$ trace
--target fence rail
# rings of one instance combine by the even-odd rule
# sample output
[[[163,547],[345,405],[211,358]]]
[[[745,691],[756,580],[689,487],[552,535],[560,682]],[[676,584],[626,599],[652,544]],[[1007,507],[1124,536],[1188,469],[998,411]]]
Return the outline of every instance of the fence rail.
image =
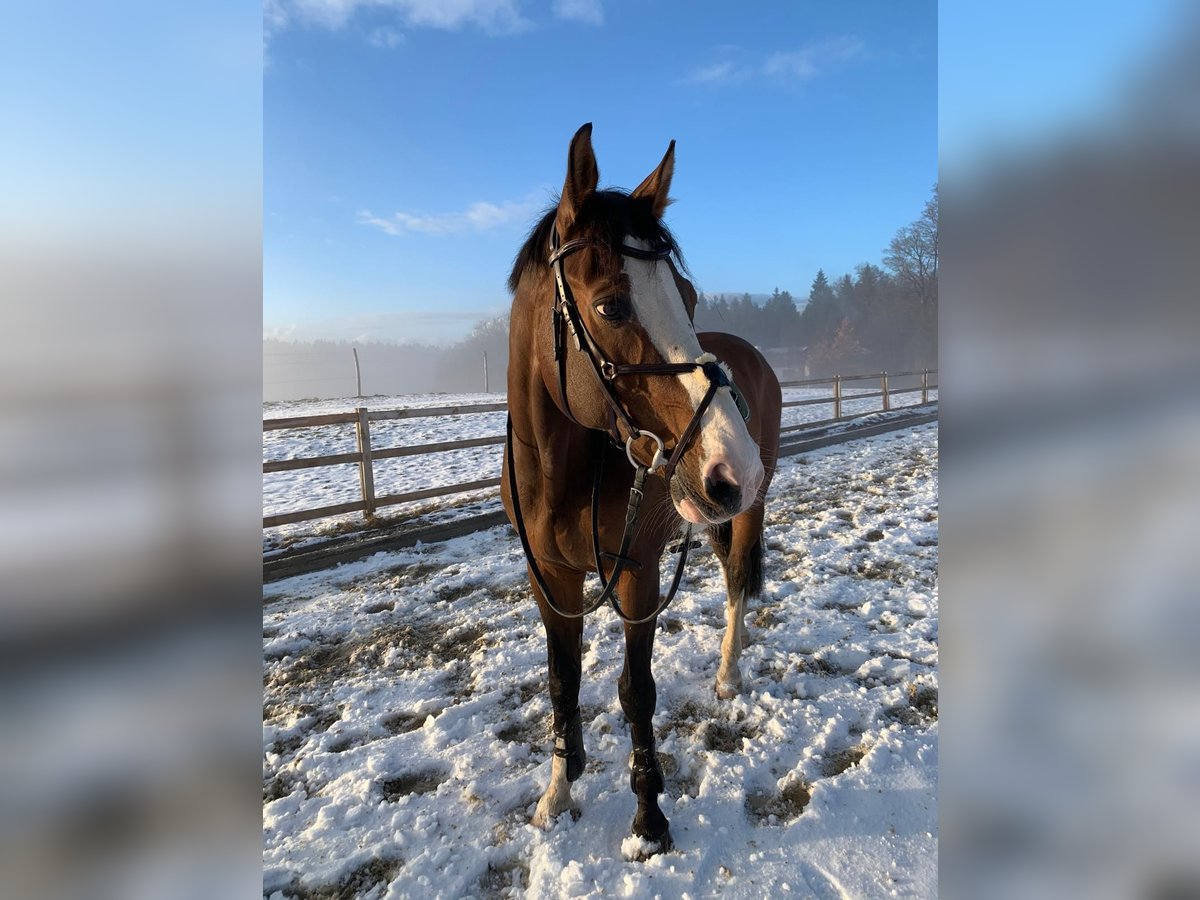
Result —
[[[263,420],[263,432],[337,425],[354,425],[357,449],[353,452],[263,461],[263,474],[339,465],[357,465],[361,499],[348,502],[263,516],[263,527],[268,528],[361,511],[369,521],[382,507],[480,490],[499,486],[500,478],[490,478],[380,496],[376,494],[374,479],[374,460],[416,456],[504,444],[505,436],[499,435],[395,447],[376,448],[371,443],[370,423],[375,422],[501,412],[508,408],[505,402],[453,406],[375,410],[360,407],[351,412],[275,418]],[[928,403],[930,391],[937,389],[937,368],[895,373],[871,373],[789,381],[780,384],[784,388],[831,386],[831,396],[784,401],[783,408],[823,405],[832,406],[833,414],[830,418],[784,426],[780,433],[788,433],[892,409],[892,397],[920,392],[920,404]],[[845,416],[843,407],[847,402],[881,399],[881,408]],[[843,385],[865,381],[878,382],[879,391],[843,394]],[[899,388],[890,387],[890,379],[918,377],[922,378],[919,386]]]

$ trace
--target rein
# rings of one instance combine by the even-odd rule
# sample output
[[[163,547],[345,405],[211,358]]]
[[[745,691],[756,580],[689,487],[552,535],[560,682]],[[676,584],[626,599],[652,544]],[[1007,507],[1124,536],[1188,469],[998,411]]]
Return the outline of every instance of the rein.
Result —
[[[525,558],[536,583],[550,609],[562,618],[581,619],[608,601],[619,618],[627,624],[642,624],[656,618],[673,600],[682,577],[691,543],[691,525],[687,529],[670,591],[653,612],[641,618],[634,618],[623,613],[615,593],[618,578],[627,567],[640,568],[640,564],[627,556],[644,494],[644,484],[648,469],[644,466],[637,465],[627,508],[620,548],[616,554],[600,551],[598,528],[598,509],[601,492],[603,465],[603,434],[599,443],[601,454],[595,470],[591,506],[594,558],[602,589],[597,598],[578,612],[566,611],[557,604],[532,552],[520,505],[513,449],[513,435],[511,414],[506,425],[507,473],[516,524]],[[605,579],[603,557],[611,557],[614,561],[611,575]]]
[[[581,619],[608,601],[621,621],[631,625],[647,623],[663,612],[677,593],[692,542],[692,527],[689,523],[679,549],[680,556],[670,588],[653,612],[639,619],[625,615],[614,592],[619,577],[627,567],[640,568],[640,564],[627,556],[644,494],[645,477],[661,469],[668,485],[683,454],[697,432],[702,418],[721,387],[728,387],[743,419],[749,421],[749,407],[725,370],[714,358],[689,363],[615,364],[604,357],[585,326],[565,276],[562,260],[573,252],[600,243],[589,239],[575,239],[560,246],[557,228],[553,231],[549,260],[554,276],[556,293],[553,311],[554,358],[557,364],[561,409],[576,424],[584,427],[571,412],[566,389],[566,345],[564,329],[572,336],[576,350],[584,354],[614,418],[608,434],[620,446],[622,425],[627,458],[635,469],[620,547],[616,554],[600,551],[598,513],[604,465],[604,431],[598,430],[598,459],[594,474],[591,507],[593,555],[602,590],[598,597],[578,612],[567,612],[557,605],[533,554],[521,510],[517,483],[511,413],[506,424],[507,475],[516,523],[526,561],[548,607],[559,616],[568,619]],[[674,375],[691,373],[699,369],[707,376],[710,385],[668,458],[664,456],[664,443],[658,435],[639,428],[621,403],[613,385],[617,378],[630,375]],[[617,250],[621,255],[646,260],[668,260],[671,249],[646,250],[623,244]],[[644,436],[654,440],[656,447],[649,466],[638,463],[633,454],[633,441]],[[614,561],[612,573],[605,578],[603,560],[606,556]]]

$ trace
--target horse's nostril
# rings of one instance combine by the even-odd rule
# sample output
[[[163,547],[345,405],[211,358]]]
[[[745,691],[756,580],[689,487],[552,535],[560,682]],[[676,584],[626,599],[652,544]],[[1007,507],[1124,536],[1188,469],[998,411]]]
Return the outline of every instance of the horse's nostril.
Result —
[[[711,501],[718,506],[726,510],[736,509],[739,505],[741,496],[740,487],[733,481],[727,477],[728,467],[721,465],[717,465],[704,480],[705,491]]]

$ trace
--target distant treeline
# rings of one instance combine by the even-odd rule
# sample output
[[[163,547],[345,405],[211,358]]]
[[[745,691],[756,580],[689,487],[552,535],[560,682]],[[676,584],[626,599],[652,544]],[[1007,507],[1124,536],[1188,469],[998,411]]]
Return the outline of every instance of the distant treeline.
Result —
[[[881,370],[893,372],[937,366],[937,289],[938,199],[936,186],[919,219],[898,230],[885,251],[881,266],[862,262],[855,270],[832,281],[819,269],[800,309],[790,292],[777,289],[760,305],[748,295],[700,295],[695,317],[697,329],[733,332],[764,350],[789,347],[792,352],[772,356],[773,365],[788,367],[784,377],[821,376]],[[508,318],[504,316],[478,322],[466,338],[447,347],[416,343],[311,341],[300,343],[264,339],[264,400],[316,397],[353,397],[356,391],[353,349],[358,349],[364,395],[445,392],[477,392],[485,390],[484,353],[487,358],[487,389],[504,393],[508,358]]]
[[[937,366],[937,278],[938,200],[936,186],[919,219],[898,230],[885,252],[882,267],[869,263],[858,264],[853,275],[845,274],[831,283],[823,269],[818,271],[810,288],[808,298],[799,311],[791,293],[777,289],[761,306],[748,296],[700,295],[695,318],[697,329],[733,332],[762,348],[803,348],[800,357],[812,377],[870,370],[898,371]]]

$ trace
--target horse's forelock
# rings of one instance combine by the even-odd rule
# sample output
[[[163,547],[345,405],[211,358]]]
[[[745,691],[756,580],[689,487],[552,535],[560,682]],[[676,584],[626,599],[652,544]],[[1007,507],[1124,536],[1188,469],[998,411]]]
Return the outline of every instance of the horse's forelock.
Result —
[[[571,237],[585,237],[600,241],[615,249],[629,236],[656,246],[666,246],[669,250],[679,272],[687,273],[687,267],[677,242],[667,227],[654,215],[648,203],[632,199],[626,191],[610,189],[595,192],[587,197],[579,210]],[[554,227],[558,206],[556,201],[543,214],[516,255],[508,283],[509,291],[515,294],[523,274],[546,270],[551,231]]]

